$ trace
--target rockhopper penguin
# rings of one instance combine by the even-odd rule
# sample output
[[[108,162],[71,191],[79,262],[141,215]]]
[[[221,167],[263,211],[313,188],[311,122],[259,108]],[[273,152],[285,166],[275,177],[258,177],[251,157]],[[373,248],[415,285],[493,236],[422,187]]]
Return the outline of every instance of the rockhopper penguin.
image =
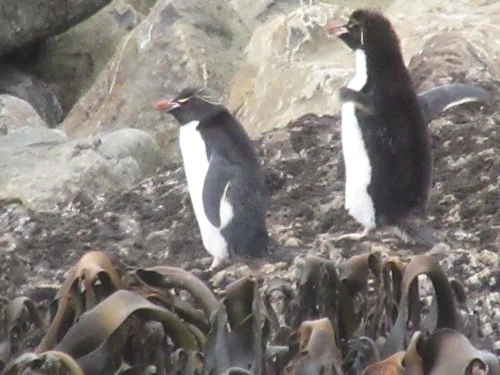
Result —
[[[185,89],[173,99],[160,101],[154,105],[154,109],[167,111],[177,119],[180,124],[180,146],[189,192],[205,249],[214,257],[211,269],[219,266],[224,259],[234,256],[249,258],[261,257],[267,253],[268,237],[265,220],[265,193],[264,180],[259,161],[251,141],[241,124],[231,115],[225,107],[210,100],[202,91],[195,89]]]
[[[424,216],[431,182],[432,161],[428,129],[428,123],[446,108],[466,102],[487,100],[489,96],[485,90],[466,85],[454,84],[441,86],[419,95],[415,92],[410,75],[405,65],[397,36],[390,22],[381,13],[360,9],[353,12],[346,25],[331,25],[326,32],[335,35],[355,52],[356,73],[346,86],[340,89],[343,155],[346,169],[345,206],[351,216],[364,226],[364,232],[343,235],[338,238],[361,239],[378,226],[390,229],[404,240],[429,245],[433,243],[431,231],[419,231],[417,225]]]

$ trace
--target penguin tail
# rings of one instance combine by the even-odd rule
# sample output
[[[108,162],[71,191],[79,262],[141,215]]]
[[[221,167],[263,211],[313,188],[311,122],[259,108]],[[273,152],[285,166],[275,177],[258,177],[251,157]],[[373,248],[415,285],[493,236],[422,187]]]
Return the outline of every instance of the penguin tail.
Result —
[[[471,102],[487,102],[492,98],[489,92],[479,87],[463,84],[447,84],[445,85],[439,86],[419,94],[418,99],[425,123],[428,124],[443,112],[449,108]]]

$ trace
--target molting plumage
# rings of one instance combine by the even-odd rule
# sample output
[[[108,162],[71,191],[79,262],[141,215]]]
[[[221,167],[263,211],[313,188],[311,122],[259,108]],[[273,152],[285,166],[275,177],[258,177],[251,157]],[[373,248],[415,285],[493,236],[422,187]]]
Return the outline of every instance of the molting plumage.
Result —
[[[357,10],[351,16],[346,25],[330,27],[329,31],[337,36],[356,52],[356,73],[341,94],[342,106],[342,144],[346,170],[346,207],[350,214],[368,230],[381,225],[397,225],[409,215],[423,212],[426,205],[431,175],[431,160],[428,133],[419,106],[417,96],[413,89],[412,82],[403,60],[397,36],[388,20],[379,13],[365,10]]]
[[[388,226],[397,229],[403,238],[408,238],[405,227],[412,218],[418,218],[424,216],[431,182],[432,162],[427,123],[449,107],[466,102],[488,100],[489,94],[484,90],[466,85],[453,84],[441,86],[417,96],[409,73],[405,66],[398,38],[390,22],[380,13],[360,8],[352,13],[347,24],[329,26],[328,33],[335,35],[355,52],[356,62],[356,75],[339,92],[342,105],[342,144],[346,171],[345,206],[349,213],[366,228],[362,234],[348,234],[339,238],[361,238],[376,226]]]

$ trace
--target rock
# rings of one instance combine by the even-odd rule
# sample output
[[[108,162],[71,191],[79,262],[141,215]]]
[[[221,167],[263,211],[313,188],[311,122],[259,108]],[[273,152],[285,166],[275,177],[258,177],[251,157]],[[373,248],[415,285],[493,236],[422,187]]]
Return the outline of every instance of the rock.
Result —
[[[482,51],[471,43],[458,33],[452,33],[444,32],[436,35],[430,38],[425,44],[421,52],[412,57],[408,66],[410,71],[416,88],[418,92],[428,90],[436,86],[449,83],[463,83],[487,81],[492,81],[491,70],[488,61],[488,57],[484,55]]]
[[[287,159],[294,158],[298,156],[298,154],[293,147],[290,133],[285,130],[278,130],[271,133],[264,134],[265,142],[262,142],[261,150],[265,156],[268,160],[282,160]]]
[[[19,176],[24,174],[29,175],[36,167],[40,161],[47,159],[46,154],[51,147],[64,143],[66,140],[66,136],[58,130],[50,129],[39,127],[22,126],[16,128],[5,135],[0,137],[0,152],[2,155],[2,161],[0,165],[0,198],[6,198],[12,196],[4,190],[6,185]],[[20,196],[15,195],[16,185],[12,186],[13,196],[20,199]]]
[[[287,13],[292,9],[300,6],[301,2],[294,0],[276,1],[278,0],[259,0],[255,1],[243,0],[229,0],[228,3],[240,16],[251,29],[253,29],[260,24],[268,19],[273,15]]]
[[[291,121],[310,112],[319,115],[338,113],[338,105],[335,91],[346,79],[349,72],[347,60],[353,60],[346,48],[341,48],[340,42],[328,37],[324,29],[331,20],[338,18],[339,8],[331,5],[315,5],[296,9],[288,14],[275,17],[256,29],[246,50],[246,58],[231,85],[228,101],[229,108],[234,111],[251,136],[256,136],[261,133],[276,127],[283,127]]]
[[[90,0],[83,2],[79,0],[56,0],[45,2],[41,2],[37,0],[26,0],[22,1],[0,0],[1,17],[0,18],[0,29],[2,33],[0,37],[0,57],[5,54],[36,40],[42,40],[60,33],[75,25],[94,13],[109,2],[111,0]]]
[[[0,199],[19,198],[23,203],[36,210],[51,210],[56,208],[58,204],[67,202],[80,195],[89,196],[126,189],[139,180],[149,175],[162,165],[162,156],[158,145],[153,137],[137,129],[122,129],[106,135],[91,142],[78,141],[78,140],[67,142],[65,136],[58,130],[22,127],[0,138],[0,148],[3,158],[0,168]]]
[[[153,174],[159,166],[163,164],[162,154],[158,144],[152,136],[145,132],[134,128],[125,128],[107,134],[103,136],[97,150],[101,155],[109,159],[114,159],[118,160],[130,156],[134,158],[138,165],[144,176]]]
[[[3,156],[7,156],[9,151],[13,150],[32,153],[33,155],[37,155],[38,150],[44,147],[50,147],[65,142],[67,138],[64,133],[59,130],[40,127],[20,126],[0,137],[0,149]],[[3,171],[0,175],[0,179],[2,179],[7,175]],[[2,164],[4,166],[9,164],[5,158]],[[18,154],[15,155],[17,158]]]
[[[228,2],[252,30],[264,23],[274,16],[280,14],[285,14],[301,6],[305,7],[315,5],[319,3],[341,5],[349,6],[350,9],[355,9],[359,7],[382,9],[394,0],[351,0],[347,1],[331,0],[256,0],[229,0]]]
[[[23,72],[12,66],[4,65],[0,65],[0,92],[15,96],[31,104],[36,111],[49,127],[55,127],[62,119],[62,109],[54,88],[31,75]]]
[[[32,106],[25,101],[10,95],[2,94],[4,95],[0,95],[0,135],[4,135],[20,127],[24,126],[31,127],[46,128],[46,124],[35,111]]]
[[[107,67],[99,76],[91,88],[77,103],[64,122],[64,127],[70,137],[82,137],[98,131],[132,126],[136,126],[155,134],[164,152],[169,155],[178,154],[177,136],[178,126],[170,115],[163,116],[152,108],[152,104],[160,99],[178,94],[179,89],[187,85],[206,85],[215,90],[218,95],[222,94],[233,76],[241,60],[242,51],[249,38],[249,32],[231,8],[222,0],[210,1],[194,0],[187,3],[180,0],[167,1],[159,0],[146,19],[128,35],[124,39]]]
[[[498,31],[498,22],[500,15],[500,3],[496,1],[468,0],[460,3],[450,0],[437,2],[427,1],[401,0],[395,2],[384,11],[395,27],[400,37],[404,55],[407,61],[413,56],[421,51],[428,40],[439,34],[446,33],[456,33],[474,46],[474,51],[479,51],[478,59],[484,61],[485,56],[493,75],[500,76],[500,45],[490,42],[497,39]],[[458,52],[463,51],[458,42],[455,46],[459,48]]]
[[[166,258],[168,258],[168,249],[166,245],[170,236],[169,230],[161,230],[152,232],[145,238],[145,242],[144,246],[149,250],[159,254],[164,253]]]
[[[58,86],[65,95],[61,98],[61,104],[65,114],[70,110],[78,98],[88,89],[109,60],[113,56],[120,41],[127,34],[145,18],[149,11],[149,7],[145,0],[114,0],[107,6],[83,22],[73,27],[64,33],[56,36],[45,41],[41,47],[37,57],[27,62],[25,69],[44,81]]]

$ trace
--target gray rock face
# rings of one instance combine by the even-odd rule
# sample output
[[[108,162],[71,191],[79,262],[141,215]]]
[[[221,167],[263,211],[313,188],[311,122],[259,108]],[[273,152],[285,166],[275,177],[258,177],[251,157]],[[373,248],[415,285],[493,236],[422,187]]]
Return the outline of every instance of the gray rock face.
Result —
[[[482,81],[492,81],[492,75],[491,68],[488,61],[488,57],[479,49],[469,42],[462,35],[455,33],[443,33],[432,37],[425,44],[421,52],[413,57],[410,61],[408,68],[411,72],[415,87],[419,92],[427,90],[439,85],[455,82],[468,83],[476,83]]]
[[[109,160],[118,160],[130,157],[134,159],[138,166],[142,176],[152,175],[163,162],[161,155],[161,151],[158,144],[151,135],[143,131],[132,128],[125,128],[106,134],[101,137],[101,141],[96,150],[100,154]]]
[[[383,11],[391,21],[396,29],[400,38],[404,55],[408,62],[411,57],[420,52],[428,40],[438,34],[451,32],[460,35],[473,45],[476,50],[480,51],[481,59],[487,58],[494,75],[500,76],[500,45],[496,43],[498,32],[498,25],[500,21],[500,1],[467,0],[460,3],[450,0],[435,2],[420,2],[417,8],[414,0],[399,0]]]
[[[62,121],[62,109],[57,96],[55,88],[30,75],[23,72],[11,66],[4,65],[0,65],[0,92],[12,95],[20,98],[31,104],[36,111],[45,122],[49,126],[53,127]]]
[[[273,15],[281,13],[287,13],[292,9],[300,6],[301,2],[297,0],[286,0],[282,1],[272,0],[259,0],[255,1],[243,0],[229,0],[228,3],[242,18],[249,27],[253,29]],[[306,0],[306,4],[310,0]]]
[[[46,128],[46,124],[40,117],[33,108],[33,107],[23,100],[13,96],[4,94],[0,96],[0,136],[5,135],[22,126],[42,128]]]
[[[155,134],[163,150],[168,154],[178,154],[177,135],[177,124],[167,115],[163,120],[160,114],[152,109],[152,104],[160,99],[174,95],[185,85],[207,85],[221,95],[236,71],[241,59],[242,51],[249,38],[249,32],[235,13],[223,0],[210,1],[196,0],[188,2],[177,0],[169,1],[161,0],[156,3],[148,17],[125,38],[107,67],[99,76],[91,88],[81,99],[69,114],[63,124],[70,137],[80,137],[97,132],[121,127],[136,126]]]
[[[57,0],[49,1],[27,0],[20,1],[4,0],[0,0],[0,29],[2,33],[0,37],[0,56],[5,54],[30,42],[44,39],[62,32],[86,18],[111,1],[109,0],[88,0],[83,2],[79,0]]]
[[[92,196],[98,194],[120,191],[129,187],[138,180],[151,174],[163,164],[162,154],[156,141],[148,133],[135,129],[122,129],[99,137],[82,140],[69,141],[61,131],[37,126],[20,126],[0,137],[0,152],[2,156],[0,163],[0,199],[19,199],[29,207],[38,210],[52,210],[60,203],[66,202],[78,195]]]
[[[339,17],[339,7],[324,4],[312,6],[301,7],[285,15],[277,16],[256,29],[246,50],[246,58],[231,85],[228,106],[232,109],[250,134],[254,136],[276,127],[281,127],[307,113],[326,114],[334,114],[339,110],[335,91],[347,78],[349,71],[347,61],[352,59],[346,48],[342,48],[341,43],[328,37],[324,29],[330,21]]]
[[[82,94],[88,89],[114,53],[122,38],[141,22],[149,12],[149,8],[145,0],[115,0],[88,19],[73,27],[64,33],[49,39],[44,42],[37,58],[27,63],[26,69],[45,82],[57,85],[64,94],[60,99],[64,114],[68,112]]]
[[[318,3],[349,7],[351,9],[355,9],[360,7],[382,9],[394,0],[228,0],[228,2],[243,19],[252,30],[269,20],[272,17],[279,14],[286,14],[301,6],[306,7],[319,4]]]

